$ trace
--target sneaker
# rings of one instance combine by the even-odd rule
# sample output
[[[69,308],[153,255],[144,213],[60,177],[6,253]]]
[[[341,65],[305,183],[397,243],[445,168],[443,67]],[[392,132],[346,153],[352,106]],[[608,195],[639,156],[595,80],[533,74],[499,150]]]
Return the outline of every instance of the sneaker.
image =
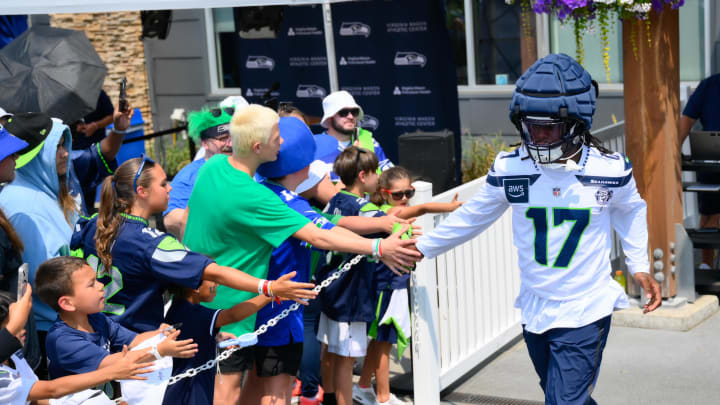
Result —
[[[388,401],[384,402],[377,402],[376,401],[377,405],[407,405],[407,403],[401,400],[391,393]]]
[[[375,393],[373,387],[363,388],[357,384],[353,384],[352,395],[353,400],[363,405],[375,405],[377,402]]]
[[[301,381],[298,379],[296,379],[296,380],[293,391],[292,392],[292,397],[296,397],[301,396],[302,392],[301,387]]]

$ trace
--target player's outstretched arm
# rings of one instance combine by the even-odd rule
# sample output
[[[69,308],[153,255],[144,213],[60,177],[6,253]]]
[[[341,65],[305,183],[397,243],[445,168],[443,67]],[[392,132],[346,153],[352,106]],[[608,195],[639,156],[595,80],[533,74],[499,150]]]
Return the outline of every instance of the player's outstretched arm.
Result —
[[[30,401],[35,401],[45,399],[56,399],[74,393],[89,389],[113,380],[123,380],[127,379],[142,380],[147,379],[140,375],[151,371],[152,362],[140,362],[136,356],[132,356],[125,345],[117,360],[110,365],[92,372],[68,376],[48,381],[39,380],[32,387],[27,399]]]
[[[216,263],[212,263],[205,268],[203,275],[203,279],[214,281],[220,284],[239,290],[256,293],[258,290],[258,284],[261,280],[246,273],[229,267],[221,266]],[[310,290],[315,286],[311,283],[303,283],[286,280],[275,280],[272,285],[273,293],[278,297],[294,301],[302,304],[307,305],[306,299],[314,299],[318,294]],[[307,226],[317,229],[314,224],[309,223]]]

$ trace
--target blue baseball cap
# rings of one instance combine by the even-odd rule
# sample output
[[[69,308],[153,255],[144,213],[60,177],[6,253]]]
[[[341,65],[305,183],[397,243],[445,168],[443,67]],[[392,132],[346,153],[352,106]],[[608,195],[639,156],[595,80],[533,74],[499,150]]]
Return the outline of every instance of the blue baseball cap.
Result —
[[[4,128],[0,127],[0,161],[28,147],[28,143],[18,138],[11,134]]]
[[[313,162],[316,149],[316,144],[312,133],[306,124],[296,117],[282,117],[279,121],[279,132],[284,141],[281,147],[277,158],[275,161],[263,163],[258,167],[257,172],[264,177],[270,179],[283,177],[287,175],[298,171],[308,166]]]

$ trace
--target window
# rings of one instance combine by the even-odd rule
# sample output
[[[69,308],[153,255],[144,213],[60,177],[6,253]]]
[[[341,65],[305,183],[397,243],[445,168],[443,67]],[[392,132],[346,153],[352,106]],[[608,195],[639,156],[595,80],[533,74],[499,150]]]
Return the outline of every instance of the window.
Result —
[[[521,49],[525,34],[534,39],[531,26],[523,27],[520,5],[507,5],[504,0],[475,0],[473,3],[474,23],[475,72],[476,76],[475,80],[477,84],[514,84],[523,72],[522,54]],[[530,13],[528,17],[534,20],[534,14]]]
[[[239,80],[239,72],[238,59],[234,57],[234,53],[237,48],[236,42],[238,37],[235,30],[234,16],[232,8],[216,8],[212,9],[213,23],[213,32],[215,41],[218,87],[221,88],[236,88],[240,87]]]
[[[446,6],[446,24],[452,46],[455,59],[457,80],[457,85],[468,85],[467,55],[466,50],[466,22],[464,4],[463,0],[448,0]]]

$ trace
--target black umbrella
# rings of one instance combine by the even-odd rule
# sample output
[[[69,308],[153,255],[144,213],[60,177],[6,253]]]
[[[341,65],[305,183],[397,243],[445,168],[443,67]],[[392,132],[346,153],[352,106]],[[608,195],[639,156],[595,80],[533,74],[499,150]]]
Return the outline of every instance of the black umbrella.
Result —
[[[76,121],[95,110],[107,69],[84,32],[45,26],[34,26],[0,50],[0,107],[11,112],[43,112],[69,123]]]

